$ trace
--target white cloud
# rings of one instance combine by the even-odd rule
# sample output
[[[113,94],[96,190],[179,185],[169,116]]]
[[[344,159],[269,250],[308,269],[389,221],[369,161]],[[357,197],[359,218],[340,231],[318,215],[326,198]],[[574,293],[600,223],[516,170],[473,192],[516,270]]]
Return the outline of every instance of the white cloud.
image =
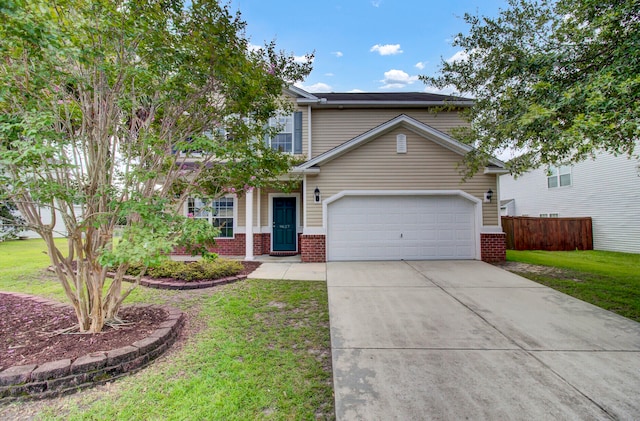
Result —
[[[307,61],[307,57],[304,55],[298,56],[294,55],[294,62],[299,63],[306,63]],[[315,59],[315,57],[314,56],[311,60],[312,63]]]
[[[325,73],[324,76],[331,77],[336,76],[332,73]]]
[[[415,64],[415,67],[419,69],[419,70],[423,70],[425,67],[426,63],[424,62],[419,62]]]
[[[424,92],[429,93],[440,94],[445,95],[449,95],[457,93],[454,86],[450,85],[449,85],[444,88],[438,88],[429,85],[424,88]]]
[[[249,43],[248,48],[249,51],[255,51],[262,50],[263,48],[262,46]]]
[[[452,95],[461,97],[469,99],[473,99],[474,97],[472,94],[464,92],[460,92],[452,85],[448,85],[443,88],[437,88],[433,86],[426,86],[423,91],[427,93],[432,93],[444,95]]]
[[[335,51],[337,52],[332,52],[332,54],[336,56],[338,58],[342,57],[343,55],[344,54],[340,51]]]
[[[349,91],[346,92],[351,93],[364,93],[365,91],[358,89],[353,89]]]
[[[382,0],[372,0],[371,3],[373,7],[378,8],[382,2]]]
[[[388,44],[382,45],[376,44],[370,48],[370,52],[377,52],[383,56],[390,55],[394,55],[399,54],[404,52],[400,48],[400,44]]]
[[[452,63],[460,61],[464,61],[468,59],[468,54],[465,50],[460,50],[448,59],[445,61],[448,63]]]
[[[309,85],[305,85],[299,82],[294,84],[295,86],[300,88],[308,92],[330,92],[333,90],[331,86],[327,84],[320,82],[313,84]]]
[[[405,72],[401,70],[392,69],[384,73],[384,79],[380,81],[383,83],[382,89],[398,89],[403,88],[408,85],[412,84],[419,80],[419,76],[412,76]]]

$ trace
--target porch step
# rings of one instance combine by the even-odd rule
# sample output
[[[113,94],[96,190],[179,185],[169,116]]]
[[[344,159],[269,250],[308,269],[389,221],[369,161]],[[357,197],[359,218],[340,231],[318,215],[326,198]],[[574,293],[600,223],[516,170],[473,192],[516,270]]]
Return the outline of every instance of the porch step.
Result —
[[[273,251],[269,253],[270,256],[277,257],[285,257],[298,255],[300,253],[293,251]]]

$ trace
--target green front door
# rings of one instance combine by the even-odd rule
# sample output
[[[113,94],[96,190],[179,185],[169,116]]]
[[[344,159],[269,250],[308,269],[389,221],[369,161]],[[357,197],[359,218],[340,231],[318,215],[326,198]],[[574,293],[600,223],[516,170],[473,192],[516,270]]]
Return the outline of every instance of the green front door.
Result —
[[[273,251],[296,251],[296,199],[292,197],[286,197],[282,198],[273,198]]]

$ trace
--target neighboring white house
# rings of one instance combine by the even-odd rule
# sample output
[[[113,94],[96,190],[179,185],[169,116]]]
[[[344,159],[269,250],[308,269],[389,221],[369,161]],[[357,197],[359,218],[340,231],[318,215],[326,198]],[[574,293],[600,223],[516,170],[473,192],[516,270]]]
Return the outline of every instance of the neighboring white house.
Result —
[[[640,163],[638,159],[604,153],[599,153],[596,159],[591,159],[569,166],[538,168],[516,178],[509,175],[500,176],[500,199],[502,215],[541,217],[592,217],[594,249],[636,253],[640,253]]]
[[[62,238],[67,237],[68,233],[61,215],[57,210],[56,213],[56,222],[54,228],[54,238]],[[40,210],[41,219],[44,224],[50,224],[52,221],[52,213],[51,208],[47,207],[41,207]],[[34,238],[40,238],[40,235],[34,231],[30,230],[26,230],[17,234],[21,237]],[[81,215],[82,210],[81,206],[74,206],[74,211],[76,215]]]

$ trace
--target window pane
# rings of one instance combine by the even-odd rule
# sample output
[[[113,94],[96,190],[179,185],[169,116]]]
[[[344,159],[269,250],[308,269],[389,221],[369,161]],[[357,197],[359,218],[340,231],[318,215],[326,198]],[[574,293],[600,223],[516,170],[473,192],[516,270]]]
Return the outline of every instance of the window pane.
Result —
[[[548,173],[547,171],[548,176],[553,176],[558,174],[558,168],[554,166],[550,166],[548,169]]]
[[[282,152],[292,152],[292,133],[278,133],[271,141],[271,145],[272,149],[281,151]]]
[[[220,232],[220,237],[233,237],[233,218],[216,218],[212,221],[214,226],[220,229],[221,233]]]
[[[195,218],[208,218],[210,214],[210,203],[197,198],[188,198],[188,216]]]
[[[233,223],[234,199],[230,197],[224,197],[214,201],[215,212],[212,220],[212,224],[220,229],[220,238],[233,238]]]
[[[558,187],[558,178],[555,176],[550,176],[552,177],[548,177],[548,188],[553,188]]]
[[[570,186],[571,184],[571,175],[569,174],[563,174],[561,175],[560,176],[560,186]]]

